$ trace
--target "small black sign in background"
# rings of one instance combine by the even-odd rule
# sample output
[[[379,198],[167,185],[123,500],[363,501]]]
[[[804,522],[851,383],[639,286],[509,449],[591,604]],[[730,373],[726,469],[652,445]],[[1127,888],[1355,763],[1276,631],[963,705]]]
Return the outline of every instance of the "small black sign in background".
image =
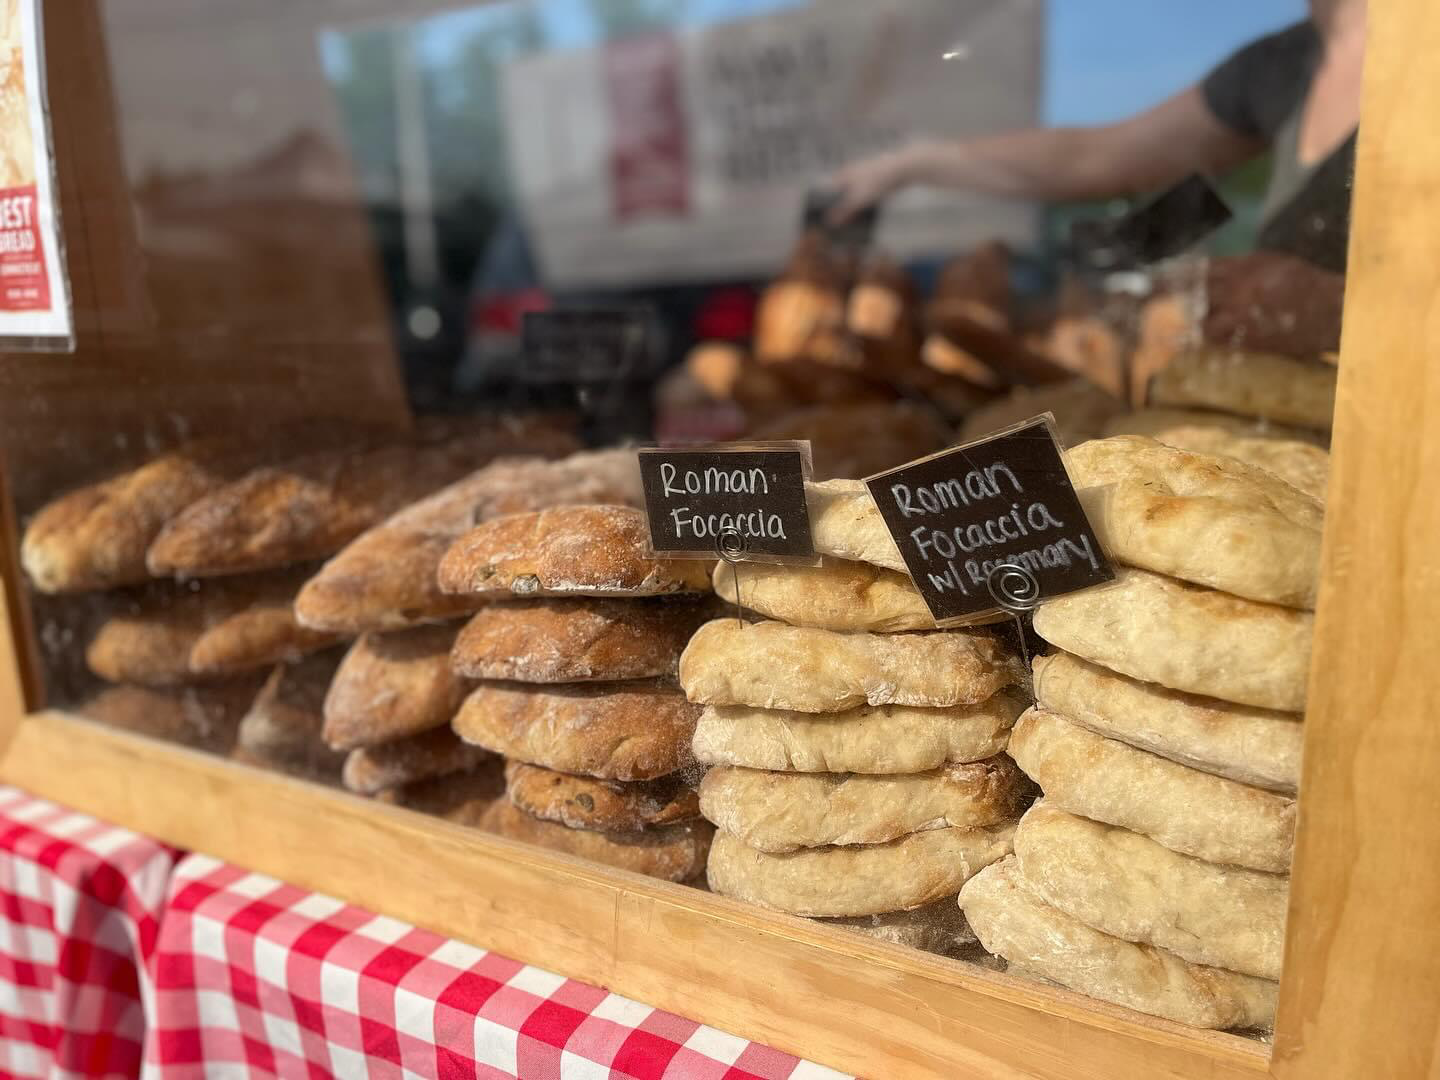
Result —
[[[524,313],[522,320],[522,378],[528,382],[604,385],[649,377],[655,364],[656,330],[653,313],[641,308],[576,308]]]
[[[1017,565],[1034,577],[1041,600],[1111,581],[1115,576],[1082,510],[1046,417],[1040,417],[981,441],[867,479],[866,484],[918,588],[938,623],[1000,610],[989,587],[989,576],[997,565]]]
[[[1070,233],[1070,255],[1086,268],[1097,271],[1138,269],[1185,251],[1231,219],[1233,212],[1205,177],[1196,173],[1119,219],[1076,222]]]
[[[671,556],[715,558],[724,550],[736,560],[776,560],[815,561],[804,486],[809,466],[808,444],[788,442],[772,446],[753,444],[697,449],[642,449],[638,453],[653,550]]]

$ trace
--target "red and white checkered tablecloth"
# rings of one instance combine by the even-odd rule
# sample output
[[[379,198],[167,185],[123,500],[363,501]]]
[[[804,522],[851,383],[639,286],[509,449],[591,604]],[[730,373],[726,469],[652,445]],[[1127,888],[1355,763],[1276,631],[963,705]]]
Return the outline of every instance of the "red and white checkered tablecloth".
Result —
[[[151,839],[0,785],[0,1075],[22,1078],[48,1078],[134,1076],[139,1072],[150,993],[147,965],[154,950],[175,852]]]
[[[606,992],[209,858],[191,855],[177,865],[154,962],[155,1006],[144,1052],[147,1077],[207,1075],[335,1077],[558,1080],[840,1080],[842,1074]]]

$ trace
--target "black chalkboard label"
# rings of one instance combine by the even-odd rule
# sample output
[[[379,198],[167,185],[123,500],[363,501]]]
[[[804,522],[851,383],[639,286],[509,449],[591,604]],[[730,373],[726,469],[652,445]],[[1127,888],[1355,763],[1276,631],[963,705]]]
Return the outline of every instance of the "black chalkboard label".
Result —
[[[1048,418],[1042,416],[980,441],[926,458],[865,481],[918,589],[938,622],[961,620],[1011,607],[1029,607],[1042,600],[1114,580],[1113,572],[1086,517],[1068,475]],[[992,589],[1003,582],[1004,606]]]
[[[525,313],[522,319],[522,378],[532,383],[564,383],[605,384],[648,376],[654,364],[654,318],[649,311],[637,308],[577,308]]]
[[[787,442],[772,444],[750,443],[682,449],[645,448],[638,454],[653,551],[673,557],[716,558],[721,556],[735,560],[816,562],[804,489],[809,470],[808,443]]]
[[[1185,251],[1230,220],[1234,213],[1203,175],[1194,174],[1117,220],[1077,222],[1070,234],[1070,255],[1091,270],[1102,271],[1138,269]]]
[[[803,231],[820,230],[830,244],[848,254],[859,255],[871,246],[879,215],[879,204],[873,204],[857,212],[842,224],[832,224],[828,216],[841,199],[841,191],[829,189],[815,189],[807,192],[802,217]]]

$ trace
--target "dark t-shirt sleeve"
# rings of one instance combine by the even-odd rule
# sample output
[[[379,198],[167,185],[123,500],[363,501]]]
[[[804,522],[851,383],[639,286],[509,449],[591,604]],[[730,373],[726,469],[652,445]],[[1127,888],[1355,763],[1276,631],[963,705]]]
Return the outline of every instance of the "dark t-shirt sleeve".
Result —
[[[1202,93],[1209,109],[1225,126],[1245,136],[1270,141],[1301,102],[1311,79],[1320,48],[1320,39],[1312,23],[1304,21],[1255,41],[1243,47],[1218,65],[1202,82]]]

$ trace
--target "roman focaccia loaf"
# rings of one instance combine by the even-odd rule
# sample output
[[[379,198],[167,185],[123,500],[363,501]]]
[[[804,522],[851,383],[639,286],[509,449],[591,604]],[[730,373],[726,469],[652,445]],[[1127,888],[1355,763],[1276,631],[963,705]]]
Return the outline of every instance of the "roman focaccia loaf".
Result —
[[[682,773],[650,781],[626,782],[603,780],[556,771],[511,760],[506,767],[507,791],[512,803],[531,816],[559,823],[571,828],[622,832],[692,820],[701,816],[697,792]]]
[[[947,828],[911,834],[885,844],[808,848],[781,854],[761,852],[724,831],[717,833],[709,855],[708,874],[710,888],[717,893],[792,914],[827,917],[863,916],[914,909],[955,894],[974,873],[1010,853],[1014,825],[969,829]]]
[[[1066,465],[1078,488],[1096,488],[1085,495],[1085,513],[1107,553],[1123,563],[1261,602],[1313,610],[1316,595],[1323,520],[1323,504],[1270,473],[1227,457],[1193,453],[1135,435],[1086,442],[1066,453]]]
[[[899,634],[840,633],[771,621],[745,625],[730,617],[705,624],[693,637],[680,661],[680,681],[691,701],[709,705],[738,705],[812,713],[841,712],[867,704],[945,707],[982,702],[1019,678],[1017,660],[986,631],[945,631]]]
[[[735,835],[757,850],[774,853],[825,846],[886,843],[912,833],[935,829],[991,826],[1015,819],[1032,788],[1010,758],[1001,755],[983,762],[951,765],[919,774],[882,776],[854,774],[781,773],[725,766],[710,769],[700,786],[700,804],[703,815],[722,830]]]
[[[1060,651],[1033,661],[1033,690],[1039,705],[1099,734],[1194,768],[1243,783],[1292,795],[1298,786],[1304,727],[1298,714],[1256,708],[1167,689],[1156,684],[1137,681]]]
[[[276,665],[239,725],[236,749],[247,761],[325,782],[338,782],[345,755],[327,748],[321,737],[323,700],[340,658],[333,652],[326,652],[293,664]]]
[[[493,605],[477,613],[457,637],[451,656],[455,669],[466,677],[534,683],[561,683],[624,680],[675,676],[680,656],[694,630],[715,613],[707,598],[676,597],[653,599],[586,598],[578,599],[544,598]]]
[[[1330,467],[1330,455],[1327,450],[1304,441],[1237,434],[1218,427],[1191,424],[1166,428],[1156,432],[1155,437],[1159,442],[1194,452],[1231,457],[1274,474],[1299,490],[1324,502],[1326,496]]]
[[[71,491],[43,507],[30,522],[21,545],[21,562],[34,586],[46,594],[103,590],[147,581],[146,552],[162,527],[185,507],[253,469],[327,445],[359,441],[362,432],[353,425],[330,424],[287,425],[246,439],[208,439],[194,441],[112,478]]]
[[[568,828],[564,825],[532,817],[505,800],[500,800],[488,811],[480,826],[506,838],[558,851],[643,875],[676,882],[690,881],[703,871],[714,828],[702,820],[628,832],[601,832]]]
[[[784,772],[890,774],[918,773],[947,764],[980,761],[1005,750],[1011,726],[1027,706],[1018,695],[1002,691],[981,703],[943,708],[896,706],[864,706],[841,713],[815,714],[737,706],[709,706],[701,713],[692,745],[697,762],[709,765],[730,765]]]
[[[469,695],[452,722],[460,738],[513,759],[559,771],[621,781],[652,780],[692,765],[691,742],[700,707],[690,704],[673,685],[659,681],[631,681],[622,683],[566,685],[539,687],[515,683],[483,683]]]
[[[1055,808],[1138,832],[1173,850],[1211,862],[1228,863],[1273,873],[1288,872],[1293,846],[1296,810],[1295,800],[1198,771],[1095,734],[1043,709],[1031,708],[1020,718],[1011,734],[1009,752],[1025,773],[1041,787],[1049,804]]]
[[[1021,874],[1018,861],[1012,856],[983,870],[963,886],[959,902],[973,930],[987,950],[1005,958],[1013,966],[1101,1000],[1188,1025],[1214,1029],[1257,1029],[1273,1025],[1279,983],[1216,968],[1192,964],[1165,950],[1129,942],[1097,930],[1045,903]]]
[[[344,763],[343,780],[347,788],[360,794],[373,794],[407,784],[449,774],[474,770],[492,757],[488,752],[462,742],[449,728],[442,727],[381,744],[356,748],[349,753]]]
[[[401,510],[349,543],[306,584],[296,599],[296,613],[302,625],[351,635],[374,630],[393,630],[473,612],[485,602],[480,596],[443,594],[437,580],[437,569],[447,549],[475,525],[501,516],[569,504],[639,505],[642,499],[634,450],[618,449],[573,454],[556,462],[534,457],[504,458]]]
[[[1071,815],[1041,802],[1032,807],[1021,821],[1013,841],[1023,876],[1050,905],[1094,927],[1121,939],[1166,948],[1187,961],[1277,980],[1280,976],[1290,877],[1210,863],[1173,851],[1138,833]]]
[[[595,506],[564,507],[504,517],[478,526],[455,542],[441,561],[437,580],[444,593],[511,593],[524,596],[651,596],[710,591],[708,562],[660,559],[649,554],[649,532],[644,512],[629,506]]]
[[[334,749],[347,749],[378,744],[447,725],[472,684],[454,673],[449,660],[455,633],[454,627],[432,626],[382,635],[363,635],[350,649],[335,676],[325,702],[324,740]]]
[[[397,511],[507,452],[565,453],[575,446],[572,437],[550,429],[515,430],[502,426],[465,432],[427,431],[410,440],[359,450],[324,451],[275,467],[262,467],[192,503],[164,525],[147,551],[147,566],[154,576],[194,577],[227,575],[328,558],[356,537]]]
[[[1270,354],[1216,348],[1192,349],[1175,358],[1151,383],[1151,400],[1156,404],[1210,408],[1328,432],[1332,427],[1338,371],[1333,365]]]
[[[1247,600],[1134,568],[1120,568],[1113,585],[1070,594],[1044,603],[1034,614],[1034,628],[1049,644],[1110,670],[1173,689],[1247,705],[1288,712],[1304,711],[1314,619],[1313,613]]]
[[[746,563],[740,571],[740,602],[746,610],[792,625],[847,632],[890,632],[935,629],[935,622],[919,592],[904,574],[866,563],[829,559],[817,567]],[[723,561],[716,566],[713,582],[717,595],[732,603],[736,602],[736,567]]]
[[[906,572],[906,566],[893,539],[863,481],[845,478],[806,484],[806,497],[810,516],[813,547],[817,553],[839,559],[868,563],[902,573]]]

